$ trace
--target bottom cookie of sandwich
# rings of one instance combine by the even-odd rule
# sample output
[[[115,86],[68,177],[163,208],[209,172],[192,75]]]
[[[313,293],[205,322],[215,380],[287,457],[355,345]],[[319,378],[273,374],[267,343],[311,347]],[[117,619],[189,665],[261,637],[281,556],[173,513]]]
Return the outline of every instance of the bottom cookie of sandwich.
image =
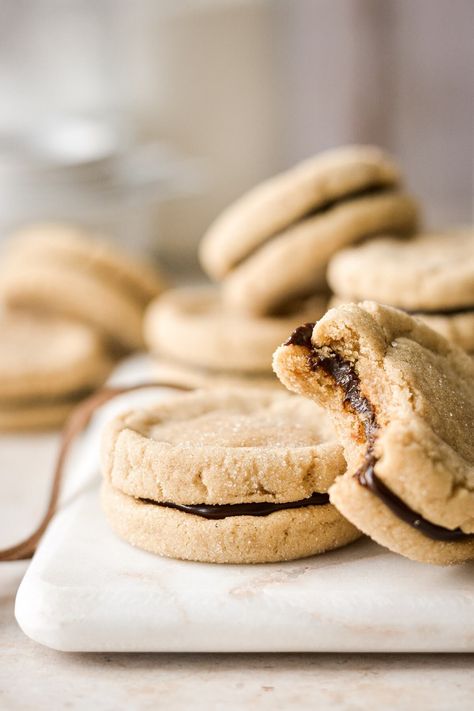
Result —
[[[287,509],[284,504],[274,505],[268,503],[268,509],[254,514],[238,514],[238,507],[229,513],[229,506],[223,517],[215,518],[217,507],[205,507],[213,510],[209,519],[201,507],[188,507],[200,513],[184,511],[169,504],[162,504],[148,500],[138,499],[123,493],[105,480],[102,489],[102,506],[108,521],[115,533],[132,545],[162,556],[199,562],[240,564],[251,563],[267,563],[299,559],[339,548],[359,538],[361,533],[351,524],[321,495],[298,502],[290,502]]]

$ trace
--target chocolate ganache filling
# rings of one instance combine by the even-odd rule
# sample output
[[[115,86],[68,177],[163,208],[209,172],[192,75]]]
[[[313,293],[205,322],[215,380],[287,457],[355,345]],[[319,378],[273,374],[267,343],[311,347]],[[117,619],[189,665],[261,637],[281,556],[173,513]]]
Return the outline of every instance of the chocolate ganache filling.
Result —
[[[370,402],[361,392],[359,378],[352,363],[343,359],[340,355],[334,352],[330,355],[320,354],[314,347],[311,340],[314,323],[308,323],[296,329],[284,345],[296,345],[306,347],[309,351],[308,357],[310,366],[313,371],[319,368],[326,372],[344,392],[344,400],[360,417],[364,428],[367,445],[367,449],[362,466],[355,472],[354,476],[362,486],[366,487],[400,519],[411,526],[430,539],[441,541],[459,541],[474,538],[474,534],[466,533],[459,528],[450,529],[434,524],[421,516],[410,508],[381,481],[374,471],[377,459],[374,453],[374,445],[378,429],[378,425],[375,410]]]
[[[229,517],[242,516],[268,516],[276,511],[301,508],[311,506],[320,506],[329,504],[329,497],[327,493],[322,493],[316,492],[306,499],[291,502],[277,503],[268,502],[215,505],[203,504],[191,505],[177,504],[170,502],[158,502],[148,499],[140,499],[141,503],[152,504],[175,509],[188,513],[200,516],[207,519],[221,519]]]

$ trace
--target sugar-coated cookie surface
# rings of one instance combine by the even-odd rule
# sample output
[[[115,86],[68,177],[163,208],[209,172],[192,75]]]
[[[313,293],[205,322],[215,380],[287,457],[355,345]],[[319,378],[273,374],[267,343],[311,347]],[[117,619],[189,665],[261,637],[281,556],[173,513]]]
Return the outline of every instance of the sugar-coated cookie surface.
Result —
[[[474,558],[474,363],[461,349],[451,344],[419,321],[400,311],[370,302],[347,304],[331,310],[314,326],[301,327],[274,355],[274,367],[282,382],[292,391],[308,396],[332,412],[349,468],[330,489],[331,500],[341,513],[362,531],[389,548],[415,560],[444,564],[459,562]]]
[[[468,352],[474,352],[474,309],[467,308],[456,311],[449,311],[438,313],[431,313],[423,311],[411,313],[413,317],[421,321],[450,341],[459,346]],[[354,303],[355,299],[333,295],[329,301],[329,307],[333,308],[345,303]]]
[[[434,312],[470,306],[474,314],[474,231],[462,230],[436,234],[421,234],[408,241],[385,237],[374,239],[364,244],[341,251],[332,258],[328,270],[328,280],[335,293],[342,297],[348,297],[354,301],[369,299],[414,311],[427,310]]]
[[[198,391],[174,397],[145,410],[135,410],[119,416],[110,423],[103,436],[103,474],[113,485],[129,495],[184,504],[228,504],[246,502],[287,502],[306,498],[316,491],[326,491],[337,475],[346,470],[342,448],[336,441],[331,421],[322,409],[302,398],[290,397],[287,393],[256,389],[241,389],[223,387]]]
[[[271,373],[271,358],[276,346],[285,338],[287,333],[303,321],[319,319],[326,310],[327,296],[316,296],[301,302],[287,313],[272,317],[254,317],[240,314],[226,308],[223,304],[217,288],[195,286],[170,290],[151,303],[145,317],[145,340],[152,352],[174,360],[182,364],[188,364],[217,371],[258,372]]]

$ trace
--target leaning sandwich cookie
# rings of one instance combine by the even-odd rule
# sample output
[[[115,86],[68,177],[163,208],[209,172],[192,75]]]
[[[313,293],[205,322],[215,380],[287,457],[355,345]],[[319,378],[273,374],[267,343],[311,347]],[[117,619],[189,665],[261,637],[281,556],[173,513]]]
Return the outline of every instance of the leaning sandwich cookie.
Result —
[[[348,304],[330,310],[318,323],[301,326],[274,355],[274,370],[288,389],[313,399],[332,413],[347,462],[347,470],[330,488],[330,499],[340,512],[362,531],[392,550],[415,560],[440,564],[458,563],[474,558],[474,364],[465,353],[416,319],[398,310],[368,301],[358,305]]]
[[[326,414],[314,404],[287,394],[262,390],[215,388],[178,396],[145,410],[135,410],[114,418],[103,435],[103,478],[102,503],[108,521],[117,534],[133,545],[161,555],[195,561],[221,563],[260,563],[296,559],[340,547],[358,538],[360,534],[329,502],[327,491],[336,476],[344,472],[345,461]]]
[[[418,216],[416,201],[402,190],[400,174],[391,157],[373,146],[348,146],[323,153],[260,185],[227,209],[208,230],[201,243],[200,256],[204,268],[212,278],[222,281],[223,298],[231,308],[255,315],[274,313],[291,299],[321,291],[325,286],[325,272],[328,261],[337,250],[368,237],[382,233],[409,234],[416,228]]]

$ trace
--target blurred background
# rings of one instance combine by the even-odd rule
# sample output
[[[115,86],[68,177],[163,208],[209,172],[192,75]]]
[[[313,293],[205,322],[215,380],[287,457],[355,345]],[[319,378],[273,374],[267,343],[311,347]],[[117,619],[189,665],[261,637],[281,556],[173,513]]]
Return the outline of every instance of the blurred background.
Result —
[[[0,0],[0,240],[17,226],[35,219],[71,219],[103,229],[131,249],[152,251],[179,276],[197,272],[196,245],[206,227],[225,205],[263,178],[322,149],[346,142],[368,142],[383,145],[397,155],[412,190],[425,202],[426,223],[431,226],[471,222],[473,208],[472,69],[474,65],[474,2],[465,0],[156,0]]]

